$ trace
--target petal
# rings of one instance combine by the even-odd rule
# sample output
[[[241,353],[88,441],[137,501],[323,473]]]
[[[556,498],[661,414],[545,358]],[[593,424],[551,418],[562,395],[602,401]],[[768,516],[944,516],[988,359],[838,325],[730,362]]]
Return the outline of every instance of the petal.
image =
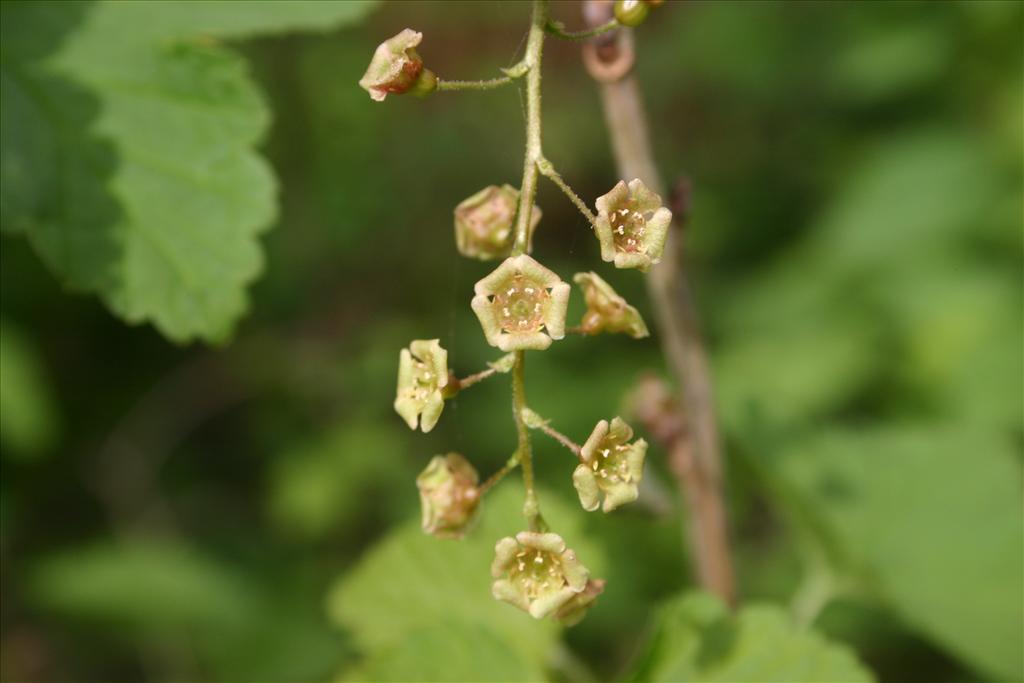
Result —
[[[595,232],[599,241],[602,261],[611,262],[616,258],[616,253],[611,225],[606,216],[599,216],[595,222]]]
[[[630,195],[629,189],[626,183],[620,180],[608,193],[599,197],[595,203],[599,215],[606,215],[615,207],[628,199]]]
[[[649,331],[642,317],[637,309],[632,306],[628,305],[624,316],[625,330],[632,338],[637,339],[645,338],[649,336]]]
[[[559,282],[551,287],[551,297],[544,315],[544,322],[547,333],[555,340],[564,338],[565,322],[570,291],[570,286],[563,282]]]
[[[574,592],[578,592],[584,589],[589,578],[589,570],[577,559],[574,550],[568,550],[561,556],[563,574],[569,586]]]
[[[608,433],[609,423],[605,420],[600,420],[595,427],[591,434],[581,448],[580,456],[583,461],[588,463],[593,459],[594,452]]]
[[[551,287],[555,284],[561,282],[560,278],[556,273],[545,267],[528,255],[523,254],[514,258],[516,270],[528,278],[535,281],[543,287]]]
[[[503,351],[508,352],[519,350],[545,350],[550,346],[552,339],[548,334],[539,331],[531,333],[514,333],[501,332],[497,340],[497,347]]]
[[[497,542],[495,546],[495,556],[491,566],[491,573],[492,577],[497,578],[503,575],[514,559],[515,555],[519,550],[520,546],[516,539],[511,537],[504,537]]]
[[[605,497],[602,509],[606,513],[610,512],[622,505],[635,501],[638,496],[638,488],[636,484],[622,482],[614,485],[605,491]]]
[[[590,468],[584,464],[580,464],[574,471],[573,476],[573,484],[578,494],[581,505],[583,509],[589,512],[596,510],[600,503],[599,490],[596,478]]]
[[[608,433],[609,438],[613,439],[617,443],[626,443],[632,438],[634,433],[632,428],[617,415],[611,422]]]
[[[502,262],[496,269],[480,280],[474,286],[474,293],[477,295],[492,295],[501,289],[508,280],[516,275],[518,271],[516,265],[516,257],[509,257]]]
[[[408,396],[399,396],[394,402],[393,406],[395,410],[405,421],[410,429],[416,430],[417,426],[418,416],[421,411],[421,402],[414,399]]]
[[[647,233],[646,246],[648,255],[651,257],[652,261],[656,263],[662,256],[672,218],[672,214],[670,210],[666,208],[659,208],[647,223]]]
[[[655,211],[663,206],[661,198],[659,195],[652,191],[639,179],[635,179],[629,182],[630,195],[637,201],[637,209],[642,212]]]
[[[528,611],[530,615],[536,619],[542,619],[555,611],[571,599],[578,592],[566,587],[559,590],[539,597],[533,600],[529,605]]]
[[[516,539],[521,545],[549,552],[557,555],[563,553],[566,548],[565,542],[560,535],[553,533],[543,533],[527,531],[523,531],[516,534]]]
[[[642,479],[644,462],[648,446],[647,442],[641,438],[636,441],[626,456],[627,470],[632,479],[637,483]]]
[[[641,253],[636,253],[616,252],[614,255],[614,263],[617,268],[634,268],[638,269],[642,272],[646,272],[650,265],[657,262],[650,258],[647,254]]]
[[[498,600],[510,603],[525,611],[529,610],[530,604],[525,594],[516,586],[510,581],[506,579],[499,579],[492,584],[492,596]]]
[[[423,409],[420,424],[421,428],[424,433],[430,432],[434,427],[439,419],[444,407],[444,400],[439,390],[434,392],[428,397]]]
[[[500,347],[499,341],[503,333],[494,312],[491,301],[487,295],[481,294],[474,297],[471,301],[471,307],[476,314],[479,320],[487,341],[491,345]]]

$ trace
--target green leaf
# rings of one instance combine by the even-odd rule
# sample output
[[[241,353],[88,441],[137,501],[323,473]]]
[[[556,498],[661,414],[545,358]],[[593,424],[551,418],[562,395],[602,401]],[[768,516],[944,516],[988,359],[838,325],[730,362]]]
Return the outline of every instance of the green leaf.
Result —
[[[662,606],[648,647],[629,680],[638,682],[723,681],[806,683],[870,681],[874,678],[848,648],[831,642],[813,631],[796,628],[782,608],[766,605],[751,605],[732,615],[720,601],[708,594],[696,593],[673,599]]]
[[[0,441],[3,445],[5,454],[20,457],[34,457],[52,446],[57,432],[57,418],[52,396],[44,374],[41,362],[30,342],[8,320],[0,319],[0,406]]]
[[[71,288],[97,293],[114,312],[133,324],[149,320],[170,339],[223,341],[247,308],[246,289],[263,267],[257,236],[271,224],[276,214],[275,181],[267,164],[255,151],[270,122],[268,110],[240,55],[209,38],[246,36],[299,28],[327,28],[360,18],[371,4],[340,2],[95,3],[3,3],[3,207],[4,231],[25,233],[44,261]],[[27,39],[39,35],[40,45]]]
[[[1024,631],[1022,621],[1024,520],[1021,515],[1021,462],[1009,439],[994,438],[989,432],[935,426],[848,432],[839,431],[807,439],[791,450],[779,463],[781,475],[815,511],[841,549],[848,565],[838,569],[898,611],[906,622],[964,660],[1002,680],[1021,680]]]
[[[171,544],[137,540],[120,544],[98,544],[65,551],[48,557],[35,566],[30,578],[30,592],[37,604],[51,611],[81,619],[105,621],[133,627],[199,626],[221,626],[238,627],[256,615],[253,607],[255,595],[238,575],[194,550]]]
[[[403,525],[371,549],[358,565],[335,585],[328,598],[328,612],[335,623],[350,630],[359,645],[373,660],[400,649],[412,640],[414,634],[435,629],[439,619],[460,624],[454,643],[468,630],[480,629],[480,640],[496,640],[521,663],[512,671],[539,668],[548,656],[559,629],[551,620],[538,621],[513,606],[493,600],[490,591],[491,580],[489,569],[497,539],[523,530],[521,489],[509,482],[487,496],[478,526],[462,541],[442,540],[424,534],[416,520]],[[553,494],[540,492],[544,513],[553,530],[561,534],[594,576],[599,576],[604,564],[598,550],[587,543],[581,532],[584,514],[579,508],[566,506]],[[443,632],[434,638],[431,651],[422,653],[428,660],[404,659],[413,663],[418,662],[427,670],[444,671],[446,653],[457,646],[453,644],[437,645],[437,639],[447,638]],[[406,673],[408,680],[449,680],[446,673],[438,679],[428,679]],[[467,673],[476,662],[469,661],[465,663]]]
[[[434,624],[409,631],[405,639],[380,651],[358,668],[347,673],[345,680],[362,682],[371,681],[392,681],[399,683],[410,681],[434,681],[475,683],[481,681],[506,681],[510,683],[545,680],[545,676],[537,661],[523,658],[508,641],[497,635],[488,626],[449,620],[440,614]]]

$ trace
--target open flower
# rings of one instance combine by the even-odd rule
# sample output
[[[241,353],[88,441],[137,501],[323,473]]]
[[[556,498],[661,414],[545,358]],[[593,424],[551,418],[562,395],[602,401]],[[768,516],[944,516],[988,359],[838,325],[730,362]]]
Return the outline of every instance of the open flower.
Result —
[[[609,424],[605,419],[599,422],[581,449],[580,454],[581,463],[573,473],[573,481],[583,508],[588,511],[596,510],[603,494],[603,512],[610,512],[621,505],[636,500],[638,496],[638,485],[642,476],[643,464],[647,448],[647,442],[641,438],[630,444],[633,434],[632,428],[617,416]]]
[[[464,256],[485,260],[508,256],[514,243],[514,226],[520,191],[507,184],[500,187],[493,185],[487,187],[459,203],[454,212],[454,219],[457,250]],[[527,251],[532,250],[532,234],[541,217],[541,207],[534,206],[531,212]]]
[[[648,189],[638,178],[627,184],[622,180],[610,191],[596,200],[597,209],[596,232],[600,242],[602,260],[613,263],[619,268],[637,268],[644,270],[660,261],[672,215],[669,209],[662,206],[661,197]]]
[[[525,349],[546,349],[553,339],[563,339],[565,319],[570,287],[555,274],[527,255],[507,258],[495,271],[476,283],[471,306],[478,316],[488,343],[506,352]]]
[[[436,88],[436,75],[424,68],[422,60],[415,49],[422,41],[422,33],[407,28],[378,46],[367,70],[359,82],[360,87],[366,89],[374,101],[383,101],[389,93],[402,94],[410,91],[419,95],[426,95]]]
[[[397,388],[394,408],[411,429],[416,429],[418,418],[423,432],[430,432],[436,424],[444,407],[444,399],[441,390],[448,384],[447,351],[440,346],[439,340],[412,340],[408,349],[401,349]]]
[[[576,273],[574,280],[583,292],[587,309],[582,319],[580,327],[585,334],[594,335],[603,331],[611,333],[624,332],[637,339],[649,336],[648,330],[638,311],[630,305],[605,281],[594,272]]]
[[[605,579],[589,579],[583,591],[576,594],[557,611],[553,617],[563,625],[569,627],[578,624],[584,617],[599,595],[603,593],[606,583]]]
[[[470,463],[458,452],[435,456],[416,480],[420,495],[422,515],[422,527],[425,532],[441,538],[461,538],[476,512],[480,499],[480,493],[478,487],[479,475]]]
[[[564,540],[557,534],[523,531],[513,537],[505,537],[498,541],[495,548],[496,555],[491,568],[492,577],[496,579],[492,585],[492,594],[496,599],[508,602],[526,611],[536,619],[544,618],[564,606],[575,596],[585,590],[589,576],[588,570],[577,560],[574,552],[566,548]]]

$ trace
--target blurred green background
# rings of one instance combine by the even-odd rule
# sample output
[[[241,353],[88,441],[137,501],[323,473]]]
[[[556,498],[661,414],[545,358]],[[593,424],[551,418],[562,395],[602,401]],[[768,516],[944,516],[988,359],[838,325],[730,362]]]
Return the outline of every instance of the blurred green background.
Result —
[[[713,367],[727,457],[728,495],[741,602],[775,605],[733,619],[683,592],[694,590],[681,503],[660,450],[651,448],[642,500],[610,516],[581,512],[570,484],[572,461],[550,440],[536,443],[546,514],[608,588],[585,622],[563,634],[489,598],[487,574],[493,542],[517,528],[518,474],[487,500],[480,527],[462,544],[421,536],[414,476],[436,452],[462,451],[486,477],[515,448],[506,378],[492,379],[451,401],[432,434],[410,433],[391,409],[399,349],[411,339],[439,337],[457,374],[470,374],[494,358],[468,305],[473,284],[494,266],[460,258],[452,241],[452,208],[486,184],[519,183],[524,119],[517,89],[373,102],[356,85],[377,43],[409,25],[425,32],[420,54],[442,78],[488,78],[517,58],[530,14],[526,2],[387,2],[347,20],[225,33],[228,51],[241,54],[273,120],[260,148],[276,177],[279,211],[252,261],[248,312],[221,346],[175,345],[149,325],[126,325],[94,297],[67,291],[16,222],[22,199],[48,208],[54,196],[13,173],[16,146],[38,143],[35,119],[4,111],[4,230],[0,260],[0,568],[0,670],[5,681],[623,680],[821,679],[807,657],[853,657],[882,681],[1022,681],[1022,356],[1024,172],[1024,5],[998,2],[667,2],[636,32],[637,66],[659,162],[667,179],[688,178],[694,189],[685,242]],[[576,440],[624,408],[625,395],[644,372],[664,372],[656,340],[569,338],[530,358],[526,383],[531,406]],[[617,181],[595,86],[582,68],[577,45],[549,40],[545,54],[545,154],[590,203]],[[535,256],[562,275],[595,269],[652,321],[640,275],[605,267],[585,221],[551,184],[541,184]],[[43,5],[44,22],[4,1],[4,105],[25,74],[77,39],[100,6]],[[115,150],[64,186],[75,198],[124,163]],[[158,3],[107,41],[131,43],[168,7]],[[159,210],[174,222],[210,212],[188,193]],[[88,117],[115,110],[102,96],[91,109],[60,97],[59,106]],[[554,2],[552,15],[578,27],[579,3]],[[225,12],[270,12],[270,3],[237,3]],[[55,149],[84,144],[70,132],[56,137]],[[165,135],[148,115],[135,121],[152,136]],[[21,53],[17,36],[40,37]],[[46,41],[40,26],[61,27]],[[583,312],[577,293],[569,317]]]

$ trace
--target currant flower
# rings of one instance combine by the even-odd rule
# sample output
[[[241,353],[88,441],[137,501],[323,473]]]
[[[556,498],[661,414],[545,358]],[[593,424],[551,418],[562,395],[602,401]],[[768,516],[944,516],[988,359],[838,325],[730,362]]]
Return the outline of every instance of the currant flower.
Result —
[[[553,615],[563,626],[571,627],[581,622],[588,610],[604,590],[606,583],[605,579],[589,579],[583,591],[576,594]]]
[[[582,290],[587,307],[581,322],[580,327],[585,334],[594,335],[603,331],[611,333],[626,333],[635,339],[643,338],[649,336],[649,332],[638,310],[630,305],[605,281],[594,272],[576,273],[573,280]]]
[[[449,375],[447,365],[447,351],[440,346],[438,339],[412,341],[408,349],[402,349],[400,353],[399,371],[394,409],[406,422],[411,429],[416,430],[418,420],[423,433],[431,431],[436,424],[443,410],[444,402],[442,391],[449,381]]]
[[[454,211],[455,232],[457,249],[462,255],[481,260],[488,260],[509,256],[514,240],[514,224],[520,191],[507,184],[500,187],[493,185],[486,187],[458,204]],[[532,248],[532,235],[542,215],[540,207],[533,206],[528,235],[528,253]]]
[[[597,209],[596,232],[600,242],[602,260],[614,263],[617,268],[637,268],[645,272],[650,265],[660,262],[672,216],[671,211],[663,206],[660,197],[648,189],[638,178],[627,184],[622,180],[610,191],[596,200]]]
[[[437,82],[436,74],[424,68],[422,60],[415,49],[422,41],[422,33],[407,28],[378,46],[364,75],[358,84],[369,93],[371,98],[376,101],[383,101],[388,94],[402,94],[408,92],[422,96],[429,94],[436,88]]]
[[[492,577],[496,579],[492,585],[492,594],[496,599],[510,603],[526,611],[537,620],[552,614],[570,602],[572,598],[586,589],[590,573],[577,559],[574,552],[566,548],[564,540],[557,534],[523,531],[512,537],[505,537],[498,541],[495,548],[496,555],[491,568]]]
[[[605,420],[600,421],[582,447],[580,453],[581,464],[573,472],[573,482],[583,508],[588,511],[596,510],[603,494],[603,511],[607,513],[626,503],[636,500],[639,494],[638,485],[641,479],[647,444],[642,438],[630,444],[633,434],[633,429],[619,417],[615,417],[610,424]]]
[[[525,349],[543,350],[549,347],[552,340],[564,338],[565,319],[570,287],[554,273],[527,255],[519,255],[505,260],[498,268],[475,284],[471,306],[479,319],[488,343],[506,352]]]
[[[420,496],[422,516],[422,528],[426,533],[442,538],[461,538],[472,520],[480,502],[479,475],[473,466],[459,453],[434,456],[416,481]]]

